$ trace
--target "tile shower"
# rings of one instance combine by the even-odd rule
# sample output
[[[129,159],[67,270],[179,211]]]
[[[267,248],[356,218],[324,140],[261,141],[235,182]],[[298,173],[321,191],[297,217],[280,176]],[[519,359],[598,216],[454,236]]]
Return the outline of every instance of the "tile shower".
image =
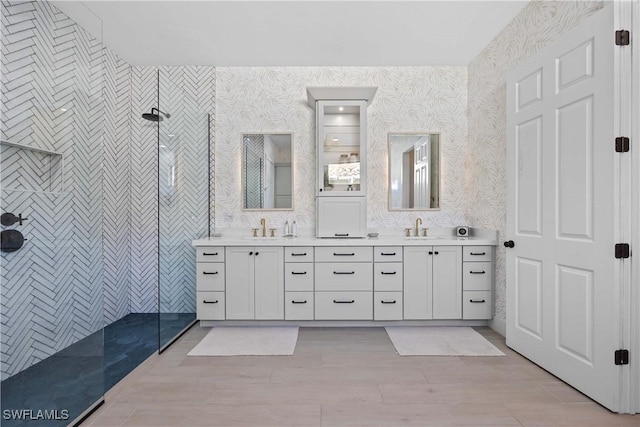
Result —
[[[67,425],[104,394],[111,386],[195,319],[195,285],[189,286],[194,255],[187,249],[192,239],[206,235],[208,227],[208,143],[212,128],[215,73],[213,67],[132,67],[49,3],[35,1],[1,2],[2,33],[2,81],[1,140],[21,145],[2,144],[1,210],[28,218],[22,225],[2,226],[3,230],[16,230],[27,239],[20,250],[2,253],[0,261],[2,276],[2,409],[56,409],[45,425]],[[144,121],[140,115],[161,102],[163,109],[174,112],[172,119],[160,124]],[[157,179],[169,156],[174,173],[172,184]],[[30,421],[19,416],[2,420],[2,425],[21,425]],[[46,178],[54,170],[62,179]],[[57,166],[50,158],[62,158]],[[189,219],[177,225],[175,218]]]

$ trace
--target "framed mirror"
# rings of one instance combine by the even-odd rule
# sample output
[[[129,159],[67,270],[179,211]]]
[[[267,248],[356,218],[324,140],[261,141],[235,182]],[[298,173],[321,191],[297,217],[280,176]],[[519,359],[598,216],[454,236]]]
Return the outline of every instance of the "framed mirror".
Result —
[[[248,133],[243,135],[242,166],[242,210],[293,210],[292,192],[293,188],[293,171],[292,167],[293,151],[293,133]]]
[[[439,195],[440,185],[440,152],[439,148],[440,133],[389,133],[388,141],[389,157],[389,210],[432,210],[439,209],[440,201]]]

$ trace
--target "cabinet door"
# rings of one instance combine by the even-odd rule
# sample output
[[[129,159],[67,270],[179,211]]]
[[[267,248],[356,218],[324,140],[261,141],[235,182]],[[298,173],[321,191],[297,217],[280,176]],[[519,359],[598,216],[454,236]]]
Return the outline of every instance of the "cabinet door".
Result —
[[[429,253],[433,249],[429,246],[410,246],[404,248],[404,265],[403,270],[404,282],[404,290],[403,294],[404,304],[404,319],[433,319],[432,302],[432,261],[433,257]]]
[[[432,275],[433,303],[433,319],[462,319],[462,248],[459,246],[434,246],[432,258],[433,271]]]
[[[323,197],[317,199],[317,237],[365,237],[367,233],[366,222],[366,197]]]
[[[254,319],[254,258],[254,247],[227,247],[225,251],[226,263],[226,298],[226,318],[232,320],[243,320]]]
[[[316,106],[317,150],[318,196],[333,195],[340,193],[356,196],[366,196],[366,128],[366,114],[367,102],[355,100],[317,101]]]
[[[262,320],[275,320],[284,319],[284,251],[283,247],[257,247],[254,252],[255,270],[255,319]]]

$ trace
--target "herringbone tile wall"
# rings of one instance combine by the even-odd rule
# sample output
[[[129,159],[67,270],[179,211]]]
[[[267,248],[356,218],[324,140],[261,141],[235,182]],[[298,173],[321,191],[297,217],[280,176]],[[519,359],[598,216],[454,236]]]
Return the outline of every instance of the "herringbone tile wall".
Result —
[[[158,190],[157,185],[157,123],[142,119],[141,114],[149,111],[158,104],[157,71],[154,67],[131,67],[131,102],[130,119],[131,129],[130,154],[131,202],[130,206],[131,234],[130,311],[136,313],[158,312],[157,293],[158,274],[157,241],[158,218],[157,199]]]
[[[29,240],[20,251],[2,255],[0,266],[2,281],[2,379],[7,378],[131,312],[158,312],[158,281],[160,277],[162,312],[195,312],[194,252],[190,240],[207,235],[207,160],[207,113],[211,113],[212,136],[215,128],[215,67],[161,67],[161,108],[173,116],[161,124],[161,143],[170,149],[175,173],[172,189],[161,185],[161,261],[158,265],[158,188],[157,125],[140,117],[158,103],[158,67],[131,67],[74,23],[49,2],[1,2],[2,97],[0,131],[3,139],[64,154],[64,175],[60,193],[35,191],[46,182],[33,160],[46,161],[33,156],[26,158],[35,167],[25,168],[24,150],[3,150],[1,209],[30,218],[20,229]],[[33,184],[33,188],[11,187],[10,182]]]
[[[178,313],[195,312],[195,254],[190,241],[207,235],[207,179],[208,175],[207,164],[207,113],[214,117],[215,67],[132,67],[131,149],[131,213],[132,223],[130,312],[155,312],[160,304],[160,311]],[[158,175],[158,130],[156,123],[143,120],[140,115],[156,105],[158,72],[159,72],[160,110],[172,116],[160,122],[160,170]],[[158,210],[158,187],[160,192],[160,210]],[[160,263],[158,263],[158,245],[160,249]],[[158,217],[160,226],[158,235]]]
[[[105,324],[109,324],[130,313],[130,309],[131,218],[130,201],[131,184],[130,177],[131,164],[129,143],[130,139],[131,79],[131,67],[105,46],[104,51],[104,86],[105,114],[103,155],[104,159],[103,172],[103,258],[104,280],[103,298]]]
[[[215,73],[213,67],[161,67],[160,72],[160,109],[171,114],[171,118],[160,122],[161,161],[159,210],[160,228],[160,245],[159,283],[160,311],[164,313],[195,313],[195,253],[191,244],[191,240],[207,236],[208,170],[208,125],[207,114],[213,111],[212,93],[215,82]]]
[[[2,380],[12,375],[92,333],[103,326],[102,286],[103,274],[102,221],[103,191],[102,183],[103,167],[102,144],[105,107],[103,93],[103,52],[101,42],[92,38],[48,2],[3,2],[1,8],[2,99],[0,131],[3,139],[61,153],[64,157],[64,177],[61,193],[11,190],[3,186],[1,193],[2,211],[20,213],[29,218],[23,226],[15,225],[29,239],[21,250],[11,253],[2,253],[2,327],[1,342]],[[3,177],[19,173],[20,163],[3,162]]]

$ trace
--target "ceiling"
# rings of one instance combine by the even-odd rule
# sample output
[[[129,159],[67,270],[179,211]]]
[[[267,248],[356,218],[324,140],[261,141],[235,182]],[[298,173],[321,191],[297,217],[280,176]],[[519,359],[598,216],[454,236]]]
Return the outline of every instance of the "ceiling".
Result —
[[[87,0],[83,1],[57,1],[56,6],[97,37],[102,26],[103,43],[131,65],[290,66],[396,66],[467,65],[506,25],[525,5],[528,1],[418,1],[335,1],[325,0],[271,1],[217,0],[185,1],[114,1]]]

